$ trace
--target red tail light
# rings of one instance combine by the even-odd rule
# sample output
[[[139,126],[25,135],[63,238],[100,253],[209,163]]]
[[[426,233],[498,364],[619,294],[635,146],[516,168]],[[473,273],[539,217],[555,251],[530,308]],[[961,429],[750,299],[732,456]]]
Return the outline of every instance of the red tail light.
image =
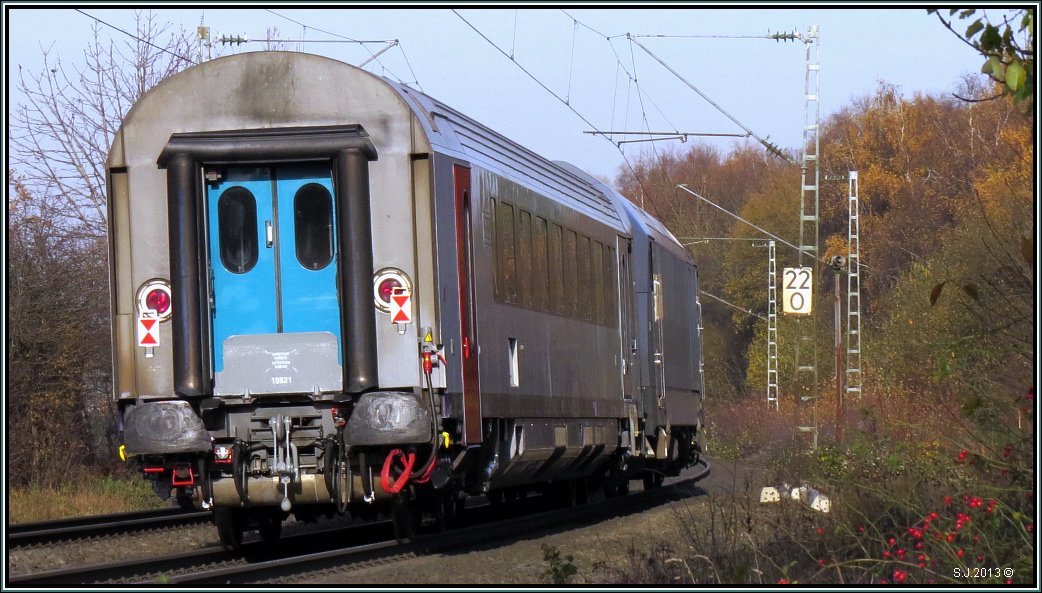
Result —
[[[378,271],[374,276],[374,299],[377,309],[385,313],[390,312],[392,296],[395,289],[400,288],[404,288],[411,291],[411,284],[409,279],[402,270],[395,268],[385,268]]]
[[[402,286],[401,282],[393,278],[389,278],[380,283],[378,290],[380,299],[386,303],[390,303],[392,293],[394,288],[398,288]]]
[[[169,309],[171,300],[170,295],[167,291],[160,289],[152,289],[146,296],[145,302],[149,309],[152,309],[161,315],[166,313]]]
[[[142,283],[137,292],[137,303],[139,313],[152,312],[162,321],[168,320],[172,312],[172,305],[171,288],[168,281],[160,278],[155,278]]]

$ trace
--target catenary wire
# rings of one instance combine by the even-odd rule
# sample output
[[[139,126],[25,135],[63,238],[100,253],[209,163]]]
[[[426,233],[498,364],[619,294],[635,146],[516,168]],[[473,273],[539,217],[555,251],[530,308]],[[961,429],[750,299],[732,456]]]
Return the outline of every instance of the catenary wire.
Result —
[[[101,19],[89,14],[76,7],[76,11],[92,19],[97,22],[107,26],[128,36],[159,50],[169,54],[190,64],[196,64],[196,62],[190,58],[177,54],[167,49],[154,44],[131,33],[125,30],[115,26]]]

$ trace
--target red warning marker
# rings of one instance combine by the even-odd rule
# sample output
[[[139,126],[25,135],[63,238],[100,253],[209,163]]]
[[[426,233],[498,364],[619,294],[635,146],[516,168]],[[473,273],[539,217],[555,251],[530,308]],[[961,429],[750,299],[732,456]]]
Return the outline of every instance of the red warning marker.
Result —
[[[391,303],[392,323],[399,324],[406,324],[411,323],[411,295],[407,288],[400,287],[394,289],[391,298]]]
[[[157,318],[144,313],[139,317],[137,328],[138,345],[144,347],[150,347],[159,346],[159,323]]]

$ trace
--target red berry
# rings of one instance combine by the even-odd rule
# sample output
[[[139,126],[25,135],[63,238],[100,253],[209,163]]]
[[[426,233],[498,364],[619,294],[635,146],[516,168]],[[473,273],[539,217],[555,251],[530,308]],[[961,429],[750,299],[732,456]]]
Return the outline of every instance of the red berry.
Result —
[[[963,549],[959,549],[956,554],[957,554],[957,557],[962,557],[964,553],[964,551]]]

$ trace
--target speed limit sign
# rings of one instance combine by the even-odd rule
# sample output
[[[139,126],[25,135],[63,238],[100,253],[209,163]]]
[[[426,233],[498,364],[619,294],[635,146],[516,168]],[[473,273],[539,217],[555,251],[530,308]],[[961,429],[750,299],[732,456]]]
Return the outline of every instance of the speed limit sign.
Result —
[[[783,313],[790,315],[809,315],[812,311],[813,280],[811,267],[803,267],[801,268],[784,268],[783,273]]]

